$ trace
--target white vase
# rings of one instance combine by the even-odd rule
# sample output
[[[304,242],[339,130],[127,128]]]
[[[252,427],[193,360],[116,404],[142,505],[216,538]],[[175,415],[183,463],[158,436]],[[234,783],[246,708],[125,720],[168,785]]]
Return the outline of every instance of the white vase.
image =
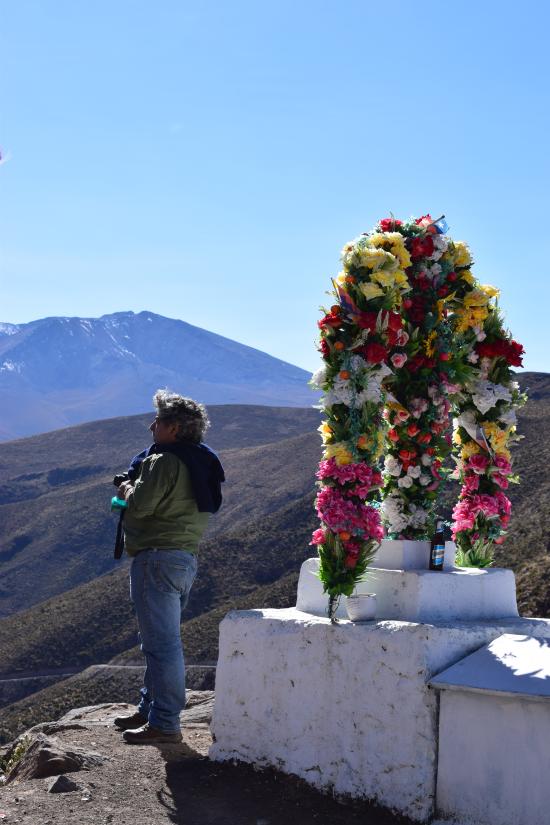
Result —
[[[346,608],[349,619],[354,622],[371,621],[375,619],[376,611],[376,594],[372,593],[366,594],[358,594],[347,597],[346,604]]]

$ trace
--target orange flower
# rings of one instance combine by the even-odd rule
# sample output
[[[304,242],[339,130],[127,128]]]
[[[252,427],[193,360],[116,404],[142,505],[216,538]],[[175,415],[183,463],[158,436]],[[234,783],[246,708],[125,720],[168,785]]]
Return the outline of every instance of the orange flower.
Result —
[[[349,532],[345,531],[341,531],[339,534],[339,538],[343,541],[347,541],[351,538],[351,534]]]
[[[338,351],[342,351],[345,347],[344,343],[340,341],[336,341],[334,345],[334,349]]]
[[[348,380],[350,377],[350,372],[346,370],[342,370],[339,374],[339,378],[343,380]]]

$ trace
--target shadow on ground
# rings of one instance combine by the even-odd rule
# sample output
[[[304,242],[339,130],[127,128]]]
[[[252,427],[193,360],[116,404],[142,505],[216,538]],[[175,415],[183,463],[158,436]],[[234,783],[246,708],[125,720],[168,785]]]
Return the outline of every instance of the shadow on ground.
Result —
[[[319,792],[297,777],[279,773],[272,769],[256,770],[250,765],[212,762],[207,758],[195,755],[191,748],[184,754],[162,749],[166,764],[166,781],[168,792],[157,793],[159,803],[165,808],[169,821],[179,825],[278,825],[388,825],[408,825],[410,820],[394,816],[375,806],[357,802],[343,803]]]

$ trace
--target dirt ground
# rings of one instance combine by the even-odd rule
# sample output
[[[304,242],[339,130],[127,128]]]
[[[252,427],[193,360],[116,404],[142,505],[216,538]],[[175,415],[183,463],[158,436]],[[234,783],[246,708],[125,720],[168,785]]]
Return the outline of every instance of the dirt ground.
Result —
[[[128,705],[105,705],[72,711],[60,720],[67,725],[75,721],[84,727],[61,729],[54,734],[58,740],[107,756],[109,761],[91,770],[66,774],[80,785],[80,790],[67,793],[48,793],[51,778],[27,780],[0,786],[0,824],[49,825],[162,825],[167,822],[183,825],[345,825],[402,825],[405,820],[363,803],[344,803],[317,792],[300,779],[270,770],[256,770],[250,765],[212,762],[207,758],[211,737],[208,724],[211,713],[213,693],[193,691],[189,705],[182,715],[184,739],[182,745],[135,746],[125,744],[120,733],[111,724],[115,716],[133,712],[134,708]]]

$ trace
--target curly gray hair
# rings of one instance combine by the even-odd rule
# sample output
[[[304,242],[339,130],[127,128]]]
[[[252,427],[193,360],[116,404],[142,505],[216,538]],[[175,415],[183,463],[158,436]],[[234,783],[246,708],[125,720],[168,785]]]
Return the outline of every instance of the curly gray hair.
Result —
[[[205,406],[193,400],[164,389],[159,389],[152,398],[159,418],[179,425],[178,440],[183,440],[200,443],[210,424]]]

